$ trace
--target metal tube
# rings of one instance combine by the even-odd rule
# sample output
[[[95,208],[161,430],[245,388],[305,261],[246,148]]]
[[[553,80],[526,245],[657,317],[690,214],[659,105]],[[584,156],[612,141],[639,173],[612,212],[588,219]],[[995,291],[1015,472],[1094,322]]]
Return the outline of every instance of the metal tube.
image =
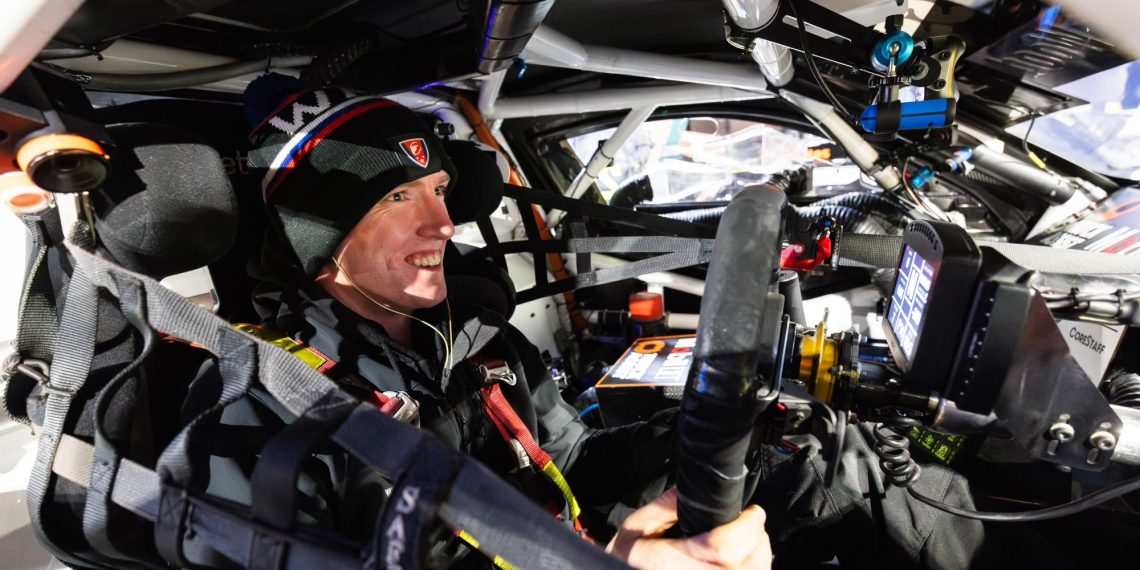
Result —
[[[383,95],[389,99],[419,113],[430,113],[442,121],[455,126],[454,138],[460,140],[473,140],[473,129],[463,115],[455,107],[451,101],[442,99],[416,91],[403,92]]]
[[[523,54],[524,58],[545,61],[545,65],[557,67],[576,69],[582,69],[586,64],[588,57],[585,47],[575,40],[547,26],[540,26],[528,42]]]
[[[95,90],[131,92],[152,92],[196,87],[235,78],[254,72],[267,69],[273,62],[269,59],[264,60],[240,61],[206,68],[156,74],[80,73],[87,79],[84,87]],[[307,64],[311,58],[282,58],[283,67],[292,67]]]
[[[409,91],[400,93],[388,94],[384,97],[393,101],[414,111],[425,113],[431,113],[438,109],[452,106],[450,102],[416,91]]]
[[[778,0],[723,0],[725,12],[737,26],[744,30],[755,30],[764,28],[770,24],[778,11],[779,4]]]
[[[892,166],[878,165],[879,153],[849,124],[837,114],[832,106],[784,89],[780,93],[783,98],[809,116],[815,119],[848,153],[851,158],[862,170],[873,178],[885,190],[892,192],[901,186],[902,182],[898,171]]]
[[[739,88],[763,91],[768,91],[768,82],[751,66],[747,66],[656,54],[638,51],[583,45],[544,26],[540,26],[523,52],[523,58],[535,64],[605,73]]]
[[[493,112],[503,83],[505,78],[506,70],[504,69],[490,74],[483,78],[480,88],[478,99],[478,108],[481,114],[485,117],[493,116]]]
[[[666,313],[666,324],[669,329],[697,330],[699,323],[699,314],[679,313]]]
[[[612,135],[602,146],[597,149],[585,166],[573,180],[565,195],[576,199],[582,196],[594,182],[603,169],[611,163],[619,150],[632,135],[656,109],[655,104],[631,109]],[[549,213],[547,217],[547,227],[555,227],[565,215],[564,211],[556,210]]]
[[[717,86],[685,85],[638,88],[608,89],[579,93],[557,94],[507,98],[495,100],[492,112],[484,114],[487,118],[502,119],[610,111],[652,104],[659,106],[665,106],[763,99],[772,97],[772,93],[752,91]]]
[[[1140,410],[1117,405],[1110,406],[1123,423],[1119,439],[1113,452],[1111,461],[1134,466],[1140,466]]]
[[[781,87],[789,83],[794,74],[794,67],[791,52],[785,47],[763,39],[756,39],[751,44],[749,52],[764,76],[773,87]]]

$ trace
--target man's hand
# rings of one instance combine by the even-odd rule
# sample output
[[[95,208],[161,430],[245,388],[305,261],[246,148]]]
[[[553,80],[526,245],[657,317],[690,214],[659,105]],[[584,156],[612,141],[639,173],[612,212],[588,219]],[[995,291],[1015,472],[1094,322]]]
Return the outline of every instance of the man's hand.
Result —
[[[703,534],[683,539],[660,538],[662,534],[677,522],[677,496],[675,490],[671,489],[652,502],[630,514],[605,550],[625,560],[634,568],[651,570],[698,569],[768,570],[771,566],[772,557],[769,539],[764,529],[765,513],[759,506],[751,505],[735,520]]]

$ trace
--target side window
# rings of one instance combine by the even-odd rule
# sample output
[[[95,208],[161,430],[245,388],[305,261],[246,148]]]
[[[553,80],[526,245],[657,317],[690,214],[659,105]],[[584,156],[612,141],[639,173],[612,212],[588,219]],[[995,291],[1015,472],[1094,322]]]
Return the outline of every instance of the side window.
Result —
[[[652,120],[641,125],[623,146],[610,166],[601,172],[595,183],[608,203],[619,189],[633,185],[645,177],[652,189],[652,198],[644,201],[653,204],[722,201],[729,199],[743,188],[765,180],[768,175],[807,164],[815,164],[815,187],[858,184],[860,170],[844,157],[837,156],[839,152],[828,140],[816,135],[791,128],[742,119],[717,117],[687,117]],[[583,165],[593,154],[614,132],[614,127],[567,138],[566,142]]]

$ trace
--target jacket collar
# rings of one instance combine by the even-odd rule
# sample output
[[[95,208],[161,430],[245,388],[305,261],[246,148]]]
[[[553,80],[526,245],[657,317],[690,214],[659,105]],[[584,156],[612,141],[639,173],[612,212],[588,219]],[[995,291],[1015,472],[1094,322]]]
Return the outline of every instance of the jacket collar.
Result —
[[[432,378],[440,378],[445,390],[451,371],[442,369],[446,359],[446,351],[441,340],[434,332],[419,324],[413,326],[413,347],[405,346],[394,339],[378,324],[362,317],[335,300],[319,287],[314,285],[300,288],[282,295],[276,316],[269,324],[292,336],[312,336],[314,327],[318,326],[326,344],[339,347],[345,341],[358,343],[373,349],[366,351],[376,359],[387,360],[382,347],[386,346],[398,360]],[[444,304],[414,312],[413,315],[434,326],[445,335],[452,333],[452,360],[453,368],[481,351],[505,326],[506,320],[502,315],[467,300],[463,292],[471,289],[473,280],[491,281],[476,277],[464,276],[462,282],[449,286],[452,322],[448,328],[448,309]]]

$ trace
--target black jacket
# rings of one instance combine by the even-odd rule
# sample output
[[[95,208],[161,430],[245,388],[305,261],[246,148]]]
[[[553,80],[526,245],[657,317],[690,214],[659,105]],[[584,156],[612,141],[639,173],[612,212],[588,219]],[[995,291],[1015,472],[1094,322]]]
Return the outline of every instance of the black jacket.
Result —
[[[542,505],[561,502],[561,494],[535,470],[518,468],[515,456],[487,417],[479,390],[483,382],[470,359],[477,355],[506,361],[518,379],[515,385],[501,385],[504,395],[540,445],[563,472],[584,512],[582,518],[602,541],[627,512],[662,492],[668,463],[672,414],[662,414],[647,422],[605,430],[591,430],[580,421],[574,408],[562,400],[537,349],[480,295],[488,285],[475,276],[449,283],[454,339],[453,369],[444,373],[444,348],[436,335],[421,324],[413,324],[415,347],[406,347],[390,338],[379,325],[360,317],[314,287],[280,292],[278,310],[264,325],[307,345],[337,363],[325,373],[363,399],[377,391],[405,391],[418,401],[421,426],[453,448],[478,459]],[[300,505],[297,521],[308,528],[340,534],[362,542],[369,538],[378,515],[382,511],[390,484],[380,474],[331,447],[314,456],[299,481]],[[209,442],[196,472],[202,475],[196,484],[215,497],[246,506],[250,505],[250,479],[259,449],[275,433],[296,418],[257,386],[242,399],[227,407],[201,439]],[[183,418],[190,418],[216,401],[220,381],[214,363],[204,363],[184,405]],[[416,312],[417,316],[447,332],[446,308]],[[207,550],[188,549],[192,557],[215,566],[225,562]],[[453,559],[465,557],[466,548],[449,543],[435,552]]]

